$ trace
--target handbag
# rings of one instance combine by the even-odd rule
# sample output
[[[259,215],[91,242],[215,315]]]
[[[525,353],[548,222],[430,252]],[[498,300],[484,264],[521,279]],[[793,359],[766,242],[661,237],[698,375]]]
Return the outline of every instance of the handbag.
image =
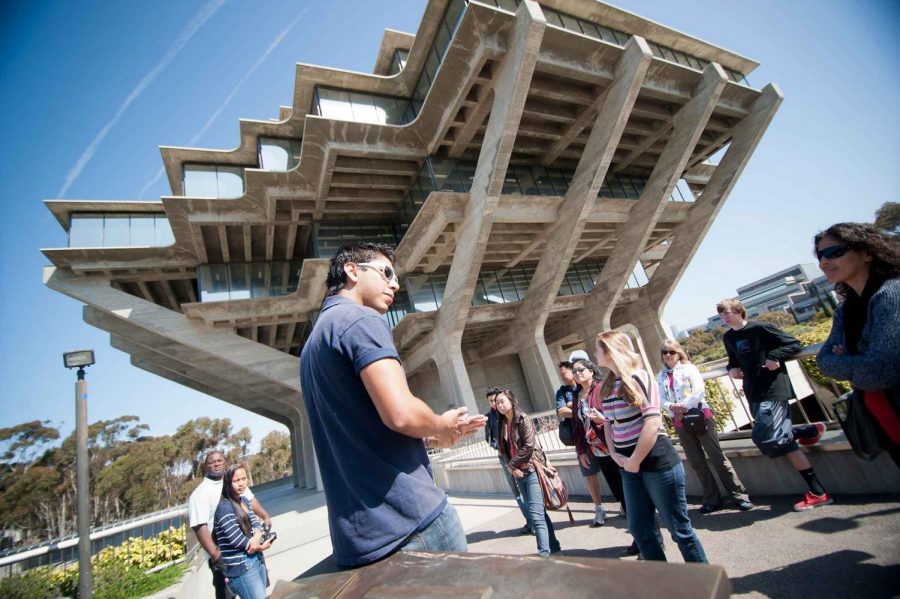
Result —
[[[558,434],[559,438],[563,445],[568,446],[573,446],[575,445],[572,421],[570,418],[566,418],[559,421]]]
[[[852,448],[859,458],[868,461],[874,460],[883,450],[879,441],[878,435],[868,410],[865,405],[863,392],[856,390],[843,394],[833,405],[834,411],[846,437]]]
[[[699,435],[707,432],[708,426],[707,420],[703,411],[699,406],[688,410],[682,415],[682,423],[686,431]]]
[[[543,454],[536,451],[532,455],[530,463],[536,474],[541,488],[545,509],[552,510],[558,510],[565,508],[569,516],[570,523],[574,524],[574,519],[568,505],[568,490],[556,468],[552,466]]]

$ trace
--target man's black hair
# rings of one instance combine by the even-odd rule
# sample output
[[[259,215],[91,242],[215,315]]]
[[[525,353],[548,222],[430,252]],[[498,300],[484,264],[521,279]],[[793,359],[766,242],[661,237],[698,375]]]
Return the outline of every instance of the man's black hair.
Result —
[[[378,243],[361,243],[341,246],[331,259],[326,282],[327,288],[326,297],[333,296],[344,288],[347,280],[344,266],[349,262],[355,263],[368,262],[382,255],[386,257],[393,263],[394,259],[394,249],[390,245]]]
[[[567,368],[571,370],[573,366],[572,362],[568,361],[562,361],[558,363],[558,368]]]

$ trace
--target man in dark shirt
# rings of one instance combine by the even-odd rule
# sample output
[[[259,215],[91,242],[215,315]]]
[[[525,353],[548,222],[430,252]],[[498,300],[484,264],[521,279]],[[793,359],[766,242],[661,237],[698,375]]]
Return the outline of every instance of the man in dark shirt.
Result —
[[[380,243],[341,247],[331,261],[327,279],[327,297],[301,354],[301,385],[325,493],[334,558],[340,567],[355,567],[373,562],[399,550],[466,551],[465,533],[454,509],[448,502],[445,493],[435,485],[423,438],[432,446],[448,447],[464,435],[484,426],[484,416],[468,417],[466,407],[452,409],[438,415],[410,392],[387,321],[383,319],[400,285],[392,265],[393,249]]]
[[[763,454],[771,458],[786,456],[808,485],[809,490],[804,499],[793,506],[796,511],[803,511],[832,503],[833,499],[826,493],[807,458],[798,445],[811,445],[817,443],[826,429],[823,422],[793,427],[791,422],[789,401],[793,394],[789,378],[784,367],[784,360],[802,350],[799,340],[767,323],[751,322],[747,320],[745,307],[737,299],[725,299],[717,305],[717,311],[729,329],[722,338],[728,355],[728,374],[735,379],[742,379],[744,392],[754,420],[752,439]]]
[[[502,392],[499,388],[494,387],[487,390],[486,397],[490,407],[489,412],[484,416],[488,419],[485,428],[485,440],[493,449],[498,450],[498,444],[499,434],[498,428],[499,422],[499,415],[496,408],[496,403],[495,399],[498,394]],[[519,532],[522,534],[532,534],[532,529],[530,523],[530,513],[527,505],[521,496],[512,475],[507,468],[508,461],[498,452],[498,458],[501,465],[501,471],[504,475],[513,493],[520,511],[525,519],[525,524]]]

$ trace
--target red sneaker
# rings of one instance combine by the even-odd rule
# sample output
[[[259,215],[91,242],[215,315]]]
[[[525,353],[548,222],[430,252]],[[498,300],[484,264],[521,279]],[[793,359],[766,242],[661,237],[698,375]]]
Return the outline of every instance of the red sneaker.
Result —
[[[833,498],[826,493],[820,496],[816,495],[811,492],[807,492],[804,498],[804,500],[797,503],[793,506],[794,511],[807,511],[815,508],[833,503]]]
[[[813,424],[817,431],[816,436],[798,439],[799,444],[804,446],[808,446],[815,445],[819,441],[826,430],[826,426],[823,422],[818,422]]]

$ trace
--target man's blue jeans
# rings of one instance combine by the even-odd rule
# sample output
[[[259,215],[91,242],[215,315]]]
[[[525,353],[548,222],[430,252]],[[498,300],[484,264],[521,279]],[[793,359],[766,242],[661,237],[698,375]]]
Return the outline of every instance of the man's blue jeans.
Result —
[[[515,482],[522,498],[529,507],[530,522],[536,538],[538,553],[543,556],[560,550],[560,545],[556,537],[552,522],[546,512],[544,505],[543,496],[538,478],[533,468],[525,471],[523,478],[516,478]]]
[[[260,553],[245,556],[245,562],[247,566],[247,571],[239,577],[228,579],[227,585],[232,592],[242,599],[264,599],[267,597],[266,588],[266,575],[265,568],[262,557]]]
[[[403,551],[434,551],[467,552],[467,543],[464,530],[454,507],[448,501],[441,513],[428,527],[410,536],[406,544],[399,548]]]
[[[680,463],[670,469],[654,472],[631,473],[621,470],[627,508],[627,518],[629,530],[637,543],[643,558],[647,560],[666,561],[664,550],[655,533],[655,510],[659,511],[661,517],[686,562],[708,563],[707,556],[691,525],[687,510],[684,467]]]

